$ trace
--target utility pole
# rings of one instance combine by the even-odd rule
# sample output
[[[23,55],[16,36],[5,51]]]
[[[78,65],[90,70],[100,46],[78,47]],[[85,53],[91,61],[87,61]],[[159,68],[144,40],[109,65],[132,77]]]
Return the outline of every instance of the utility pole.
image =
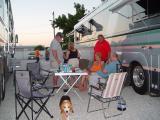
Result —
[[[52,24],[54,36],[55,38],[55,21],[54,12],[53,10],[52,15],[53,17]]]

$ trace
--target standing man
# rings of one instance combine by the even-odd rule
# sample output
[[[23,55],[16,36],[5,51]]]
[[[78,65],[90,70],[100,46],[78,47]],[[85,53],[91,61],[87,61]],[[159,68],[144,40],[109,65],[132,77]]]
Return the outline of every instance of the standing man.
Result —
[[[111,51],[111,48],[108,42],[108,40],[107,42],[102,34],[101,34],[99,35],[98,36],[98,40],[96,44],[95,43],[94,52],[94,58],[95,60],[95,55],[97,52],[101,53],[101,60],[105,62],[108,61]]]
[[[36,50],[35,51],[36,63],[38,63],[40,58],[40,51],[38,49]]]
[[[58,69],[60,64],[63,63],[64,59],[63,58],[63,53],[60,43],[61,42],[63,41],[63,34],[60,32],[58,32],[55,37],[52,41],[50,45],[50,66],[55,69]],[[59,78],[55,77],[54,76],[53,81],[54,86],[58,85],[57,84],[57,81],[58,79]]]

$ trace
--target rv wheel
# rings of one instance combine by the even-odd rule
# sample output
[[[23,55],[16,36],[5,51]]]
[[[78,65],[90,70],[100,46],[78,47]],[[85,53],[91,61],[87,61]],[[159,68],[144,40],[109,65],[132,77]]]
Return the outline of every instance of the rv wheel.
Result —
[[[3,73],[1,76],[1,99],[4,100],[5,96],[5,79]]]
[[[2,79],[1,81],[2,78],[0,73],[0,103],[1,105],[2,95]]]
[[[134,90],[138,93],[142,95],[146,93],[147,91],[147,75],[143,69],[140,65],[136,64],[137,65],[134,65],[131,71],[132,86]]]

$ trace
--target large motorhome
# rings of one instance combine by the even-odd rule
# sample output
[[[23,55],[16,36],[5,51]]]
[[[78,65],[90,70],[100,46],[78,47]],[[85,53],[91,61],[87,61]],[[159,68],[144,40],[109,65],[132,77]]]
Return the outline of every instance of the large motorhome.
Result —
[[[16,41],[17,43],[18,36],[14,34],[14,24],[10,0],[0,0],[0,102],[4,99],[5,95],[5,84],[7,80],[9,75],[10,69],[12,69],[10,65],[10,58],[14,56],[14,52]]]
[[[79,21],[74,27],[74,38],[76,47],[79,49],[82,58],[93,60],[93,48],[96,42],[98,34],[103,34],[110,44],[112,48],[112,51],[118,54],[123,65],[123,67],[127,68],[130,78],[133,87],[136,92],[140,94],[143,94],[147,92],[155,94],[159,94],[160,90],[160,9],[159,4],[160,6],[160,0],[103,0],[102,4],[98,7],[94,9],[89,13],[81,19]]]

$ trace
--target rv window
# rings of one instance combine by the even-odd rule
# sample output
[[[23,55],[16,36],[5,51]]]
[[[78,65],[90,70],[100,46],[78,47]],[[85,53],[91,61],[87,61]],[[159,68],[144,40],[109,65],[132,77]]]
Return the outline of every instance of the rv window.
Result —
[[[96,20],[90,19],[89,22],[91,25],[95,26],[97,32],[100,31],[104,30],[103,29],[103,26],[95,21]],[[91,26],[90,28],[90,33],[91,31]]]
[[[92,31],[90,29],[83,25],[82,25],[77,29],[76,30],[77,32],[81,34],[83,35],[81,36],[90,35],[92,34]]]
[[[138,4],[145,9],[145,13],[148,15],[152,15],[155,14],[160,13],[160,9],[159,4],[160,6],[160,1],[158,0],[153,0],[155,1],[151,0],[141,0],[136,3]]]
[[[76,41],[79,41],[80,40],[79,37],[76,37]]]
[[[76,35],[75,39],[77,42],[81,40],[82,38],[82,34],[77,31],[76,31],[75,35]]]

